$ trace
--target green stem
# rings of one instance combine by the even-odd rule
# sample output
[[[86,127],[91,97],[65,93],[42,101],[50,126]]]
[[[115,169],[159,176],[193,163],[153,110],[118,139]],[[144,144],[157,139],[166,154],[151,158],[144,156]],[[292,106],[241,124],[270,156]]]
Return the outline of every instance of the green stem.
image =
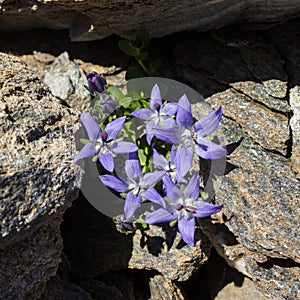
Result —
[[[137,60],[137,61],[139,64],[141,66],[148,76],[151,76],[152,74],[150,71],[141,60]]]

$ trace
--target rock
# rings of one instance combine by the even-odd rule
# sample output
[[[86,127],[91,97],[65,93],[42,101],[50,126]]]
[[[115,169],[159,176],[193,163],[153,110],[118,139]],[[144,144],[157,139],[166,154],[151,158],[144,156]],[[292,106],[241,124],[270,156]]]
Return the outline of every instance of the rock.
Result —
[[[153,300],[159,300],[157,299],[166,300],[170,300],[168,299],[177,300],[182,300],[187,299],[178,287],[170,280],[161,275],[157,275],[150,279],[149,284],[151,297],[148,299]]]
[[[92,300],[94,299],[89,293],[77,285],[70,282],[66,282],[60,279],[58,275],[55,276],[48,281],[44,292],[41,296],[40,299],[50,300],[63,299],[73,299]]]
[[[290,102],[293,113],[293,115],[290,121],[290,125],[291,127],[293,140],[291,158],[291,165],[292,169],[296,174],[297,177],[300,181],[300,86],[297,86],[290,90]]]
[[[211,256],[206,266],[206,276],[205,281],[206,279],[209,290],[211,299],[224,300],[231,299],[235,300],[244,299],[253,299],[264,300],[269,299],[261,293],[255,288],[255,284],[247,277],[240,273],[236,270],[229,267],[225,260],[218,255],[213,251]]]
[[[196,247],[188,246],[183,243],[176,229],[164,228],[153,226],[143,234],[138,231],[132,236],[119,233],[116,229],[112,220],[99,212],[94,208],[83,198],[74,202],[72,208],[68,210],[65,216],[65,221],[62,226],[64,242],[64,250],[72,266],[72,275],[82,280],[88,279],[103,273],[127,269],[137,269],[156,270],[160,272],[168,279],[182,281],[186,280],[208,259],[211,247],[206,238],[204,238],[198,230],[197,235],[198,241]],[[168,230],[168,238],[166,238],[166,230]]]
[[[83,196],[75,201],[70,209],[66,212],[62,226],[62,234],[64,242],[64,251],[70,261],[71,267],[71,273],[74,278],[83,281],[94,277],[99,274],[121,270],[126,268],[131,255],[132,247],[132,240],[131,236],[127,236],[118,232],[111,218],[104,215],[94,208]]]
[[[60,257],[62,250],[62,241],[59,228],[61,221],[61,217],[57,218],[53,217],[51,221],[41,226],[33,233],[27,236],[23,239],[12,244],[0,251],[0,286],[1,284],[0,295],[0,299],[38,299],[45,287],[45,283],[50,277],[55,275],[60,261]]]
[[[30,295],[33,299],[40,293],[45,282],[54,275],[59,263],[62,247],[59,229],[62,215],[65,210],[78,195],[78,184],[76,174],[72,161],[75,152],[74,135],[78,127],[77,122],[79,116],[75,114],[69,109],[63,106],[52,96],[47,88],[26,65],[15,57],[0,53],[0,116],[1,120],[0,131],[0,195],[0,218],[1,222],[0,233],[1,268],[0,273],[1,298],[5,299]]]
[[[20,4],[7,0],[3,0],[0,7],[2,16],[0,25],[0,29],[10,31],[23,30],[35,28],[69,29],[72,41],[82,41],[100,39],[108,36],[114,33],[121,36],[130,36],[138,29],[148,30],[155,37],[160,37],[174,32],[192,30],[208,30],[221,27],[230,23],[247,22],[269,23],[287,19],[299,15],[300,9],[298,1],[282,1],[272,0],[267,3],[259,1],[239,1],[235,0],[214,2],[206,1],[201,2],[194,0],[188,3],[159,1],[152,1],[145,3],[131,0],[123,1],[103,1],[99,3],[92,1],[67,1],[61,0],[57,1],[51,0],[39,1],[34,4],[29,1]],[[178,22],[178,15],[180,15],[180,22]]]
[[[123,300],[124,298],[122,294],[116,287],[108,285],[100,281],[96,280],[89,280],[85,282],[80,282],[80,286],[90,293],[93,298],[94,299],[112,300],[110,299],[118,300]]]
[[[128,263],[128,267],[134,269],[140,269],[155,270],[163,274],[166,279],[181,281],[185,281],[190,278],[192,274],[196,272],[208,259],[210,252],[211,246],[207,239],[202,234],[199,230],[196,230],[195,235],[196,245],[194,246],[186,245],[181,239],[180,235],[177,231],[177,228],[170,228],[167,226],[160,227],[156,226],[150,226],[150,229],[142,233],[138,231],[135,234],[133,238],[133,246],[131,258]]]
[[[70,61],[68,53],[64,52],[55,59],[51,66],[49,71],[45,73],[44,83],[50,88],[53,95],[58,98],[65,101],[69,106],[78,110],[82,111],[88,108],[90,104],[90,95],[88,91],[84,86],[88,86],[87,81],[85,75],[82,70],[76,62]]]
[[[295,21],[288,25],[277,26],[262,33],[253,33],[235,28],[226,29],[207,34],[193,33],[183,38],[174,49],[176,73],[182,80],[187,81],[206,97],[206,101],[213,109],[222,104],[224,115],[221,125],[216,134],[230,150],[229,163],[234,165],[224,177],[217,176],[213,185],[216,202],[224,204],[225,224],[222,228],[213,230],[200,224],[200,228],[230,265],[252,279],[256,288],[268,297],[276,299],[294,299],[298,297],[299,283],[298,279],[300,254],[299,231],[299,209],[296,199],[300,199],[299,171],[299,122],[298,93],[300,69],[297,62],[299,55],[299,43],[290,42],[299,35],[299,21]],[[194,110],[203,116],[203,105],[194,104]]]

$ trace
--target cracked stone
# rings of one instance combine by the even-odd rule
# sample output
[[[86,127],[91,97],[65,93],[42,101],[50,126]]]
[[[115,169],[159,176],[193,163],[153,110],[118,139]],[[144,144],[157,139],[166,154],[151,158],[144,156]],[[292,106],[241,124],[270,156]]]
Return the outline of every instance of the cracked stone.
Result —
[[[74,134],[78,128],[78,115],[60,104],[58,100],[52,96],[47,88],[26,65],[15,57],[0,53],[0,106],[1,110],[0,139],[0,233],[0,298],[7,299],[29,298],[34,300],[43,290],[44,284],[57,270],[62,250],[62,243],[59,229],[63,213],[78,194],[78,183],[72,161],[75,151]]]
[[[256,103],[252,100],[244,95],[230,89],[223,92],[215,94],[205,101],[212,103],[214,107],[222,106],[224,115],[234,119],[240,124],[244,132],[248,134],[253,140],[264,148],[270,150],[275,150],[286,156],[287,152],[287,142],[290,138],[289,129],[289,121],[287,117],[272,111]]]
[[[293,113],[293,115],[290,121],[290,127],[291,125],[293,139],[292,150],[291,162],[292,170],[297,174],[297,178],[300,179],[300,86],[296,86],[290,90],[290,103]]]

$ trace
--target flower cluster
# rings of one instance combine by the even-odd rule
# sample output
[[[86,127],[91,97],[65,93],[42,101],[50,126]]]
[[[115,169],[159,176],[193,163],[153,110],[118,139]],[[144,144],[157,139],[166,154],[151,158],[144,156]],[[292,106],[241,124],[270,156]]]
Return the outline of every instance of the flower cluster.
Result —
[[[154,85],[152,89],[150,99],[129,99],[114,87],[107,86],[104,78],[94,72],[87,75],[90,90],[100,101],[100,106],[94,105],[93,111],[102,117],[96,121],[93,113],[82,112],[81,119],[87,133],[88,140],[84,140],[85,145],[75,158],[75,163],[84,158],[93,157],[104,171],[99,177],[103,184],[116,192],[125,199],[123,216],[118,216],[115,220],[118,228],[124,232],[132,231],[138,220],[144,224],[154,224],[169,222],[173,225],[178,222],[178,229],[184,241],[188,244],[194,244],[195,218],[203,218],[219,212],[223,205],[216,205],[206,202],[201,195],[200,176],[192,167],[195,157],[200,157],[204,159],[219,159],[227,155],[226,149],[216,144],[208,138],[217,128],[222,116],[222,111],[221,107],[199,120],[194,120],[188,98],[185,94],[176,102],[169,102],[163,101],[158,83]],[[158,209],[150,212],[146,212],[137,218],[135,214],[137,210],[145,202],[151,202],[159,205]],[[135,119],[143,120],[144,126],[143,136],[135,136],[136,132],[131,128]],[[124,172],[121,174],[116,172],[114,158],[125,154]],[[131,141],[125,141],[123,137],[127,137]],[[100,95],[103,91],[108,93]]]

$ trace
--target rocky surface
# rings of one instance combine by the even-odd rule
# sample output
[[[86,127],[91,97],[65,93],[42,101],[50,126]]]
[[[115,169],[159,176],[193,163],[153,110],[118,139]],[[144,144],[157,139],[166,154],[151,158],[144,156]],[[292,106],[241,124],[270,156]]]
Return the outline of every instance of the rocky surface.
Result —
[[[58,100],[52,97],[48,89],[25,64],[15,57],[0,53],[0,116],[1,120],[0,131],[0,221],[0,248],[1,254],[0,281],[1,291],[0,297],[8,299],[30,295],[35,298],[34,292],[39,293],[44,283],[55,274],[59,262],[62,249],[62,243],[59,232],[59,228],[63,212],[78,195],[78,185],[75,171],[72,165],[72,158],[75,152],[74,137],[77,126],[78,115],[61,105]]]
[[[150,300],[163,299],[182,300],[187,299],[185,294],[170,280],[161,275],[157,275],[150,279],[149,284],[151,297],[149,298]]]
[[[298,40],[300,20],[296,20],[264,31],[254,31],[239,27],[231,27],[207,33],[193,33],[177,34],[161,40],[154,40],[152,46],[153,54],[164,62],[161,75],[187,83],[204,96],[207,106],[197,103],[198,99],[192,99],[194,112],[199,117],[218,106],[223,105],[224,116],[218,133],[222,145],[227,145],[230,154],[225,170],[225,177],[216,171],[214,184],[215,202],[224,204],[224,215],[220,214],[213,220],[200,220],[197,235],[201,238],[195,247],[184,246],[172,230],[168,233],[172,238],[167,240],[165,228],[153,226],[146,233],[125,236],[118,233],[110,219],[105,217],[81,198],[66,214],[62,229],[65,253],[70,261],[70,278],[66,281],[54,283],[67,291],[74,290],[91,295],[103,288],[106,292],[119,290],[126,300],[136,294],[137,281],[144,279],[144,298],[154,295],[165,297],[167,290],[174,295],[174,299],[195,299],[204,293],[195,279],[191,292],[189,283],[199,276],[198,272],[204,268],[209,278],[208,268],[212,267],[208,258],[212,245],[229,265],[243,274],[244,286],[239,289],[232,284],[220,286],[214,289],[208,284],[211,298],[232,298],[235,293],[249,294],[249,298],[295,299],[299,298],[299,206],[297,202],[300,198],[299,165],[300,148],[299,143],[299,70],[300,45]],[[117,82],[123,83],[122,63],[103,66],[83,58],[91,45],[85,45],[76,58],[75,63],[87,72],[95,69],[108,74],[113,82],[113,77],[117,74]],[[33,68],[43,64],[48,72],[55,60],[54,56],[39,52],[23,57]],[[127,282],[133,292],[125,296],[124,289],[119,286],[126,278],[132,278]],[[135,277],[127,274],[120,278],[119,272],[141,272]],[[91,290],[93,282],[99,287]],[[40,76],[44,77],[45,72],[39,72]],[[118,55],[116,61],[123,62]],[[58,249],[59,243],[51,249]],[[106,57],[102,51],[100,57]],[[48,292],[52,292],[50,283]],[[163,51],[166,44],[168,51]],[[75,66],[70,58],[70,63]]]
[[[75,204],[66,214],[63,229],[65,252],[69,259],[72,266],[73,275],[81,279],[91,278],[102,273],[115,271],[129,268],[136,269],[156,270],[171,280],[186,281],[200,266],[206,262],[209,256],[211,245],[205,237],[198,232],[198,241],[195,247],[188,246],[183,243],[179,235],[174,228],[163,228],[154,226],[143,233],[136,232],[134,236],[130,235],[127,236],[116,231],[115,226],[111,219],[103,215],[99,212],[83,199]]]
[[[229,162],[236,167],[224,177],[218,177],[214,185],[217,203],[224,203],[225,225],[220,234],[206,227],[201,227],[214,245],[228,262],[232,266],[253,280],[257,288],[266,295],[276,299],[294,299],[298,297],[299,283],[298,279],[300,246],[299,239],[299,213],[300,185],[297,177],[299,165],[299,108],[298,81],[294,81],[298,70],[294,61],[299,60],[299,52],[296,44],[290,45],[288,51],[284,51],[283,41],[284,31],[279,26],[262,34],[245,31],[224,30],[208,35],[194,34],[181,41],[175,50],[176,56],[176,72],[182,79],[187,81],[206,97],[206,101],[214,108],[222,105],[225,116],[219,131],[226,145],[240,141],[230,152],[235,149],[230,155]],[[296,22],[283,28],[290,31],[291,36],[296,36],[297,28]],[[226,240],[223,235],[228,227],[231,240]],[[204,83],[213,82],[208,88]],[[232,240],[232,233],[237,238]]]
[[[91,1],[40,0],[35,2],[29,1],[18,2],[9,0],[2,0],[0,8],[1,16],[0,29],[14,31],[36,28],[69,29],[72,40],[79,41],[101,39],[114,33],[123,36],[129,36],[138,29],[148,30],[155,37],[167,35],[174,32],[188,30],[208,30],[221,27],[227,24],[235,22],[254,22],[258,23],[265,22],[271,23],[300,15],[300,6],[298,0],[281,0],[259,1],[255,0],[241,1],[236,0],[224,1],[202,1],[192,0],[188,2],[161,1],[150,1],[146,2],[130,0],[122,1],[103,1],[99,2]]]

